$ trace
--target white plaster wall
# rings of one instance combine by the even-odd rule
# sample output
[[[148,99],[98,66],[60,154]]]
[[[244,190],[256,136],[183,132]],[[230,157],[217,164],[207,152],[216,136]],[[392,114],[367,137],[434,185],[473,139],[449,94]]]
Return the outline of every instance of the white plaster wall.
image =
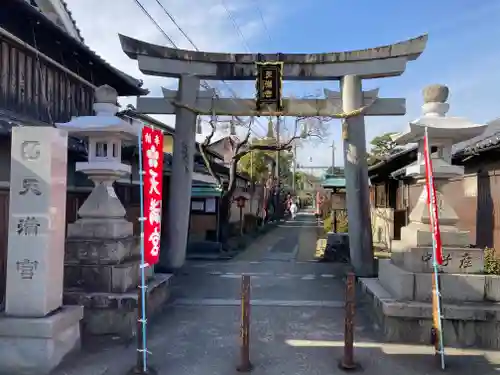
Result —
[[[256,214],[260,203],[260,195],[257,191],[251,196],[250,200],[247,200],[243,209],[243,216],[247,213],[251,213]],[[231,209],[230,223],[235,223],[239,222],[240,210],[236,202],[233,202]],[[240,191],[237,189],[233,196],[238,196]]]

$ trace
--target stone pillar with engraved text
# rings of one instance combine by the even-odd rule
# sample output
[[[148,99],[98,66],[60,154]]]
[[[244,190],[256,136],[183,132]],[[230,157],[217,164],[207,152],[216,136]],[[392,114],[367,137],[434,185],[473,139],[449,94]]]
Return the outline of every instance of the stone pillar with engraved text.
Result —
[[[57,365],[67,353],[80,345],[80,321],[83,315],[82,306],[63,306],[63,287],[66,203],[67,135],[65,131],[50,127],[19,127],[12,130],[10,194],[8,244],[6,301],[5,316],[0,317],[0,372],[17,373],[21,368],[24,374],[45,374]]]

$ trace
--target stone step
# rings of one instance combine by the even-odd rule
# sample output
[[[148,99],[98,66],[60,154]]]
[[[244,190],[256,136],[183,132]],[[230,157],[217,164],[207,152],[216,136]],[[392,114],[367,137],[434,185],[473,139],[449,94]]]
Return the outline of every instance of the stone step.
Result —
[[[364,296],[372,303],[373,313],[369,315],[374,318],[386,341],[391,342],[399,342],[419,344],[430,344],[433,308],[431,302],[407,301],[396,300],[392,294],[381,285],[380,280],[375,278],[361,278],[359,280]],[[444,346],[500,349],[500,327],[497,322],[500,318],[500,304],[495,302],[484,302],[452,303],[442,302]]]
[[[500,277],[494,275],[455,273],[439,273],[442,302],[500,302]],[[379,279],[382,286],[396,299],[402,301],[411,301],[430,302],[432,299],[432,290],[433,274],[429,273],[416,273],[410,272],[394,264],[389,259],[385,260],[380,259],[379,262]]]

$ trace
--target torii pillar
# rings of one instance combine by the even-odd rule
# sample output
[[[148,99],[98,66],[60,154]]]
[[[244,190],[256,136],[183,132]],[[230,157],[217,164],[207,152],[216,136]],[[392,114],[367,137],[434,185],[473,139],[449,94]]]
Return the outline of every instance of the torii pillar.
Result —
[[[378,116],[401,115],[406,114],[404,98],[378,98],[371,92],[362,92],[362,79],[400,76],[405,70],[407,62],[417,59],[424,50],[427,40],[427,35],[390,45],[362,50],[314,54],[243,54],[213,53],[183,50],[156,45],[120,35],[122,49],[129,57],[138,61],[139,69],[146,74],[176,78],[180,80],[179,91],[164,90],[162,98],[138,98],[138,112],[150,114],[176,114],[176,130],[172,179],[171,202],[168,233],[170,238],[168,252],[161,262],[166,268],[180,268],[185,260],[190,204],[191,177],[183,176],[181,170],[186,165],[181,161],[182,168],[175,164],[180,160],[193,162],[196,114],[180,108],[178,104],[187,105],[202,115],[250,116],[255,115],[266,116],[275,112],[265,105],[260,112],[255,112],[255,99],[242,99],[224,98],[213,100],[211,94],[204,91],[199,92],[194,82],[201,79],[214,80],[256,80],[256,61],[264,62],[279,61],[283,63],[283,80],[322,81],[341,80],[341,94],[327,92],[327,99],[284,99],[280,116],[320,116],[329,117],[359,109],[368,104],[373,104],[364,112],[346,119],[344,127],[345,140],[344,147],[351,261],[358,276],[374,276],[374,266],[370,214],[364,121],[364,115]]]

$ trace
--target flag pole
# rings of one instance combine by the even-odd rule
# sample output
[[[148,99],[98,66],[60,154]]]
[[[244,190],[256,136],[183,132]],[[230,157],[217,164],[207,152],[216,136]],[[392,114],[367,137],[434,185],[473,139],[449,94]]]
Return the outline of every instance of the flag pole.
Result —
[[[138,139],[139,161],[139,169],[140,167],[139,177],[140,187],[139,185],[140,203],[140,254],[141,260],[140,267],[141,277],[138,297],[138,309],[140,305],[141,312],[141,316],[138,320],[138,330],[137,334],[138,346],[137,350],[138,352],[136,370],[135,368],[136,374],[148,374],[147,359],[147,330],[146,326],[147,322],[146,311],[146,295],[145,270],[144,237],[144,223],[145,219],[144,214],[144,194],[143,190],[144,186],[143,150],[142,145],[142,128],[141,128]]]
[[[428,128],[425,126],[425,149],[426,173],[427,177],[426,181],[427,197],[427,201],[429,209],[431,229],[433,233],[432,237],[433,243],[433,283],[432,281],[433,293],[432,301],[433,309],[433,343],[435,347],[435,353],[440,355],[441,370],[445,370],[445,358],[443,338],[442,324],[441,295],[440,290],[438,261],[437,256],[438,251],[437,247],[441,245],[437,243],[436,235],[441,235],[436,231],[439,231],[437,214],[436,209],[437,200],[434,182],[430,146],[428,136]]]

